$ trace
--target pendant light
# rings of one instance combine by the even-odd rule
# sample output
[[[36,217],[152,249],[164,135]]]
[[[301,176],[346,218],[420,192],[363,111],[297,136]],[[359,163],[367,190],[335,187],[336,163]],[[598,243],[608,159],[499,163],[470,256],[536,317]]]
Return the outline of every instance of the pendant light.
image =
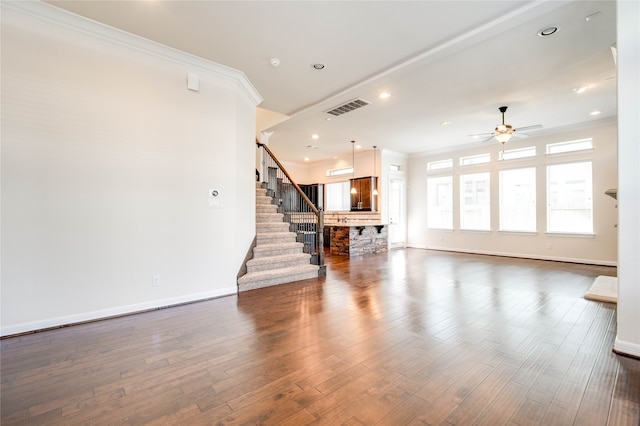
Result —
[[[376,150],[377,146],[373,146],[374,164],[373,173],[374,179],[374,183],[373,196],[378,195],[377,187],[376,162]]]
[[[357,192],[355,185],[355,141],[353,140],[351,141],[352,145],[352,169],[353,173],[352,186],[350,192],[352,194],[356,194]]]

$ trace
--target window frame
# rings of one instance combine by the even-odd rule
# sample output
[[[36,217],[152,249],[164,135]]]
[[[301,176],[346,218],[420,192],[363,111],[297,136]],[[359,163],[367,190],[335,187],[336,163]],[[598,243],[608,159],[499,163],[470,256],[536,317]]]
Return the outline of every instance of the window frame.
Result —
[[[349,211],[351,206],[350,195],[350,180],[343,181],[329,182],[324,184],[324,190],[325,212],[329,212]],[[342,194],[343,198],[340,206],[345,208],[336,210],[332,209],[332,201],[329,195],[330,191],[330,185],[337,185],[340,184],[346,186],[346,197],[344,193]]]
[[[479,172],[459,174],[459,179],[459,229],[462,231],[491,231],[491,171],[479,171]],[[485,196],[487,202],[483,204],[467,204],[463,201],[467,193],[463,190],[465,186],[463,180],[465,177],[472,176],[479,176],[481,175],[485,175],[487,179],[486,188],[487,192]],[[483,221],[486,221],[486,227],[471,227],[468,225],[462,225],[466,222],[470,222],[467,217],[466,221],[463,211],[466,206],[480,206],[481,211],[483,217]],[[477,202],[478,195],[477,186],[475,185],[473,193]],[[474,181],[475,184],[478,181]]]
[[[538,167],[531,165],[532,166],[527,166],[512,168],[507,168],[498,170],[498,231],[502,233],[526,233],[533,234],[537,233],[537,205],[538,201],[537,176]],[[503,202],[504,196],[503,176],[509,172],[520,171],[524,171],[528,170],[533,172],[532,186],[533,188],[533,200],[531,211],[533,216],[532,221],[532,228],[528,229],[506,228],[504,224],[505,203]]]
[[[590,236],[594,235],[594,204],[593,181],[593,162],[592,158],[587,160],[581,160],[562,162],[556,162],[545,165],[546,179],[546,214],[546,234],[553,235],[576,236]],[[551,182],[550,173],[552,168],[556,167],[569,166],[578,164],[589,164],[589,169],[590,173],[588,186],[590,190],[589,198],[590,206],[589,210],[590,214],[589,220],[590,222],[590,229],[586,230],[567,230],[565,229],[559,230],[551,228],[552,222],[552,215],[550,214],[552,197],[551,192]],[[570,209],[574,211],[579,209]]]
[[[451,231],[454,229],[453,224],[453,218],[454,214],[453,210],[454,206],[453,200],[454,194],[454,184],[453,179],[454,177],[451,173],[446,175],[435,175],[427,177],[427,229],[438,230],[446,230]],[[432,211],[432,189],[430,179],[432,183],[434,179],[443,179],[448,177],[449,181],[450,191],[449,197],[450,205],[449,207],[450,211],[450,219],[449,217],[450,226],[435,226],[430,223],[432,215],[435,211]],[[435,213],[441,214],[443,210],[440,210]]]

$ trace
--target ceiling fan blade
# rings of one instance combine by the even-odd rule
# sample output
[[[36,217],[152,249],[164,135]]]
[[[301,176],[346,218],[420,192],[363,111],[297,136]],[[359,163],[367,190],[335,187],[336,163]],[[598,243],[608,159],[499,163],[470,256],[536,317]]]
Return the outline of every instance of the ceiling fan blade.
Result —
[[[472,138],[477,139],[490,136],[490,137],[494,137],[492,136],[496,134],[494,133],[478,133],[474,134],[471,134],[467,136]]]
[[[539,124],[535,125],[527,126],[523,127],[520,127],[516,129],[515,130],[519,132],[522,131],[526,131],[539,129],[543,128],[543,126]]]
[[[488,138],[482,140],[481,142],[486,142],[494,138],[495,136],[495,134],[491,134],[491,136],[487,137]]]
[[[524,133],[515,132],[511,134],[514,137],[523,139],[528,137],[530,136]]]

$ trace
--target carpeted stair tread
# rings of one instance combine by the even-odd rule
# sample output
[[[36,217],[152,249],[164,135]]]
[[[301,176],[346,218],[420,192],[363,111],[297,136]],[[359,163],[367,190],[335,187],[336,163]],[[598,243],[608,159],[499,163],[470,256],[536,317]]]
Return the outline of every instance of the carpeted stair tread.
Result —
[[[287,240],[296,241],[296,234],[292,232],[286,231],[281,232],[265,232],[257,233],[256,236],[258,242],[272,240]]]
[[[242,291],[276,285],[318,277],[318,272],[319,266],[308,264],[293,267],[281,268],[249,273],[248,273],[238,279],[239,290]]]
[[[297,242],[286,242],[288,243],[269,244],[265,244],[257,245],[254,249],[254,257],[260,257],[273,256],[281,254],[292,254],[298,252],[302,252],[304,246],[303,243]]]
[[[247,272],[255,272],[267,269],[275,269],[289,267],[299,265],[306,265],[310,264],[310,255],[307,253],[294,253],[290,254],[282,254],[275,256],[269,256],[254,258],[247,262]]]

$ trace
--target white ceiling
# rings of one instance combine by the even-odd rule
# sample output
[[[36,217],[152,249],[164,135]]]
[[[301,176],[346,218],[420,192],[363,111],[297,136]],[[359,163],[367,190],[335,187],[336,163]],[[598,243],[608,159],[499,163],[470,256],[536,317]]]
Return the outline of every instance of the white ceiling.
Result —
[[[469,134],[491,132],[501,119],[498,106],[509,105],[505,121],[517,128],[541,123],[545,129],[531,132],[531,136],[616,116],[616,70],[610,48],[615,42],[615,1],[180,1],[74,1],[48,1],[75,13],[244,72],[263,97],[261,107],[290,117],[269,129],[272,133],[269,145],[281,160],[302,162],[305,156],[314,161],[350,153],[352,139],[368,150],[372,145],[405,153],[418,153],[477,143]],[[328,109],[355,98],[363,98],[372,104],[328,121]],[[560,28],[553,37],[538,38],[537,31],[553,24]],[[587,84],[590,90],[576,95],[572,88]],[[384,101],[377,97],[384,90],[392,95]],[[270,66],[270,58],[279,58],[280,67]],[[312,68],[315,62],[325,64],[323,71]],[[589,116],[594,109],[602,112],[597,116]]]

